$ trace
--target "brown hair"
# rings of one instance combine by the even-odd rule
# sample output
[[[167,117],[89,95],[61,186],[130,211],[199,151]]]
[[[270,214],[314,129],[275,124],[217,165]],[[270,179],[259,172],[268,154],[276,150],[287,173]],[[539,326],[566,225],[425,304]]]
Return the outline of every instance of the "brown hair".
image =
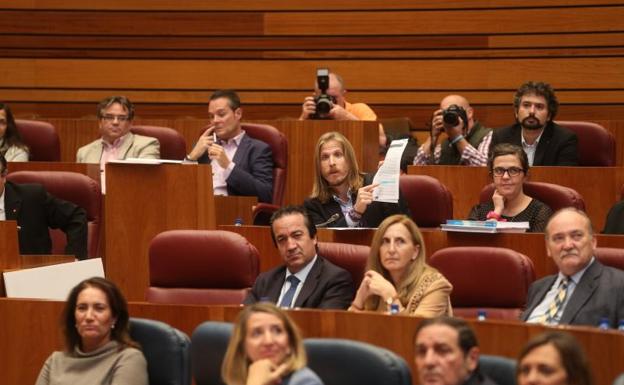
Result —
[[[111,105],[116,104],[120,104],[127,111],[128,115],[128,120],[132,121],[134,117],[134,107],[131,101],[127,97],[123,96],[110,96],[100,101],[97,107],[97,117],[100,121],[103,117],[103,111],[110,107]]]
[[[293,372],[306,366],[307,358],[300,333],[296,325],[285,312],[273,304],[268,302],[261,302],[252,305],[246,306],[239,314],[235,322],[233,332],[226,351],[221,369],[221,374],[224,382],[228,385],[243,385],[246,383],[250,362],[245,349],[245,339],[248,331],[247,324],[250,317],[255,313],[266,313],[274,315],[281,320],[287,333],[292,353],[287,359],[289,366],[289,372]]]
[[[329,202],[333,194],[327,182],[323,177],[321,171],[321,162],[320,155],[322,146],[331,141],[336,141],[341,145],[345,159],[349,166],[349,172],[347,176],[349,187],[353,190],[357,190],[362,187],[363,179],[359,173],[359,169],[354,150],[351,144],[345,136],[338,132],[327,132],[318,139],[315,151],[314,164],[315,162],[315,175],[312,192],[310,198],[317,198],[323,203]]]
[[[517,372],[517,376],[521,375],[522,361],[530,352],[539,347],[550,344],[557,350],[562,364],[567,374],[567,381],[569,385],[593,385],[593,380],[588,361],[578,341],[571,334],[555,331],[541,334],[529,340],[522,350],[518,359]]]
[[[0,103],[0,110],[5,111],[6,119],[6,124],[7,126],[4,135],[0,139],[3,139],[4,146],[8,149],[9,147],[14,146],[23,149],[28,152],[28,147],[24,144],[21,136],[17,127],[14,116],[8,104]],[[0,151],[1,154],[1,148]]]
[[[396,214],[385,219],[379,226],[374,235],[367,264],[366,270],[372,270],[378,272],[388,281],[393,282],[389,272],[382,266],[380,258],[380,250],[385,234],[389,227],[395,224],[402,224],[407,229],[411,236],[413,244],[420,246],[418,255],[414,261],[409,265],[408,270],[404,278],[396,288],[398,298],[403,306],[406,307],[408,303],[410,293],[417,284],[427,266],[425,262],[426,251],[424,241],[421,233],[416,224],[408,216],[400,214]],[[375,310],[379,307],[380,296],[370,296],[366,301],[364,307],[367,310]]]
[[[545,82],[528,81],[519,87],[514,96],[514,100],[513,102],[516,113],[518,112],[522,97],[526,95],[535,95],[544,97],[547,103],[549,115],[549,120],[553,121],[558,112],[559,103],[554,90],[551,85]]]
[[[85,289],[91,287],[96,288],[105,293],[110,307],[112,316],[116,319],[115,326],[111,331],[111,340],[119,342],[121,350],[129,346],[134,347],[139,347],[129,336],[129,316],[126,299],[118,288],[113,282],[101,277],[93,277],[84,280],[74,287],[68,296],[63,313],[63,328],[65,340],[65,347],[67,352],[73,352],[75,347],[82,347],[81,337],[78,333],[76,327],[75,311],[79,294]]]
[[[529,168],[529,164],[527,155],[521,146],[508,143],[501,143],[494,146],[491,151],[489,156],[487,165],[490,174],[494,173],[493,172],[493,166],[495,158],[502,156],[509,155],[515,155],[520,162],[525,175],[528,173]]]

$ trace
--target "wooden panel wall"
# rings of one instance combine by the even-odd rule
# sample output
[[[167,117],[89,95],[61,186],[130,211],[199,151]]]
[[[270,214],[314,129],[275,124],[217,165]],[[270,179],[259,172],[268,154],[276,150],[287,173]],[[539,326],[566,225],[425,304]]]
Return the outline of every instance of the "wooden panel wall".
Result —
[[[94,104],[103,97],[115,93],[126,94],[139,105],[137,110],[144,118],[204,117],[207,97],[214,88],[234,88],[241,92],[248,119],[272,119],[298,116],[302,98],[311,92],[316,67],[327,66],[344,76],[350,100],[370,103],[382,118],[409,116],[420,126],[443,96],[451,92],[462,92],[478,107],[478,117],[491,127],[506,124],[513,119],[510,107],[514,89],[528,79],[549,81],[557,90],[562,104],[560,119],[624,119],[624,29],[624,1],[604,0],[567,0],[527,1],[520,4],[503,0],[433,1],[367,1],[365,6],[354,0],[307,2],[302,1],[248,0],[238,2],[117,0],[103,2],[32,0],[5,0],[0,8],[0,98],[11,103],[20,116],[79,118],[93,114]]]

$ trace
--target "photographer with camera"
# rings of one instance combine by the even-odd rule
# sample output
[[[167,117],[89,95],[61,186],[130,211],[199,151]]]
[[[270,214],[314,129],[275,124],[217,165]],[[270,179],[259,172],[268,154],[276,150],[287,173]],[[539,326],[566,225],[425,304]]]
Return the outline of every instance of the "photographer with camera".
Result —
[[[420,147],[414,159],[414,165],[426,165],[430,164],[482,166],[487,165],[487,159],[492,133],[492,129],[483,127],[479,122],[474,120],[474,112],[467,99],[459,95],[448,95],[440,102],[440,108],[434,112],[431,123],[431,134]],[[442,143],[438,143],[443,132],[448,136]]]
[[[350,103],[346,101],[345,96],[347,91],[344,87],[344,82],[341,76],[331,72],[327,69],[322,68],[317,70],[317,79],[315,85],[315,92],[314,96],[309,96],[305,98],[302,107],[302,112],[298,120],[318,119],[333,120],[353,120],[376,121],[377,117],[372,109],[364,103]],[[382,125],[379,123],[379,142],[380,146],[386,146],[386,136]]]

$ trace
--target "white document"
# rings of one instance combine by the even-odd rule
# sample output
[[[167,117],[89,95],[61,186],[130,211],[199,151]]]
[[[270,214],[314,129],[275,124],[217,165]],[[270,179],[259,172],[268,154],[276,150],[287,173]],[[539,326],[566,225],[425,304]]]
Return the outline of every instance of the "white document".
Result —
[[[80,261],[19,270],[3,273],[7,297],[12,298],[31,298],[58,300],[65,301],[72,288],[85,279],[96,276],[100,277],[104,277],[104,271],[101,257]]]
[[[127,158],[125,159],[118,159],[110,160],[109,163],[135,164],[146,164],[150,165],[169,164],[180,164],[184,162],[181,160],[158,159],[148,158]]]
[[[392,203],[397,203],[399,198],[399,188],[400,166],[401,158],[404,150],[408,142],[408,139],[401,139],[392,141],[382,165],[378,170],[373,180],[373,184],[379,184],[379,186],[373,190],[373,200],[376,201]]]

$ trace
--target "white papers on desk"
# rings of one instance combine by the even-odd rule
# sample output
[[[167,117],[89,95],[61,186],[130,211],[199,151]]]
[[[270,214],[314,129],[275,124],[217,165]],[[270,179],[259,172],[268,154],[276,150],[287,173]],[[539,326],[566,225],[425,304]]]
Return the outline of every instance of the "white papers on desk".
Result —
[[[65,301],[72,288],[83,280],[95,276],[104,277],[104,272],[101,258],[94,258],[81,261],[51,265],[42,267],[31,268],[7,272],[3,273],[7,297],[12,298],[31,298],[60,300]]]
[[[373,184],[380,184],[373,192],[373,200],[376,201],[392,203],[397,203],[399,198],[399,188],[400,166],[401,158],[404,150],[408,142],[408,139],[403,139],[399,140],[393,140],[386,154],[385,159],[382,165],[378,170],[373,180]]]
[[[441,225],[441,229],[444,231],[467,232],[486,233],[519,233],[526,232],[529,228],[529,222],[508,222],[486,221],[460,220],[452,219]]]

